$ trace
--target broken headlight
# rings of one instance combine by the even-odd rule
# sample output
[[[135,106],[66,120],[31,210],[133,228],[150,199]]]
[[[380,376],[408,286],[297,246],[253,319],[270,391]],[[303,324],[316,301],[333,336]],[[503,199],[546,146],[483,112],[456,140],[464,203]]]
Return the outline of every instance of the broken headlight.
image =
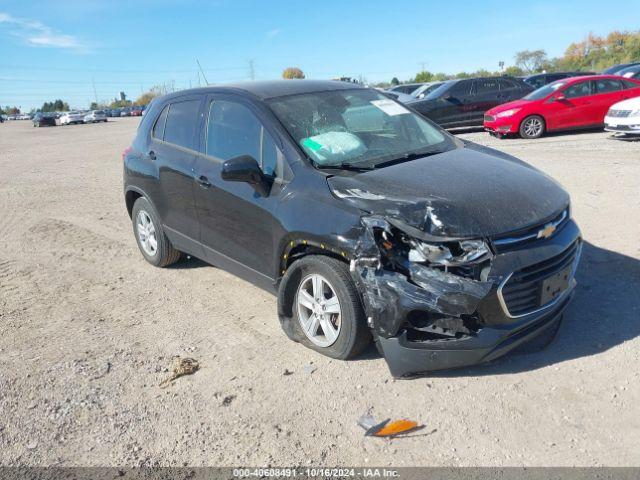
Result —
[[[408,260],[412,262],[423,263],[440,266],[456,266],[479,263],[487,259],[491,256],[491,252],[487,244],[482,240],[464,240],[455,242],[437,243],[428,243],[417,239],[409,238],[407,240],[411,248],[408,253]]]

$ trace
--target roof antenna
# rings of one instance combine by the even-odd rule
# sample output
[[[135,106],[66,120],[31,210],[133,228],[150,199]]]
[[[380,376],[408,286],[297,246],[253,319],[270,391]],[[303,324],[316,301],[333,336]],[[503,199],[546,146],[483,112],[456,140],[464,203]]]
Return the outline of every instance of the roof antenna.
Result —
[[[197,63],[203,78],[207,86],[209,85],[209,82],[207,80],[203,70],[198,59],[196,57],[196,61]]]

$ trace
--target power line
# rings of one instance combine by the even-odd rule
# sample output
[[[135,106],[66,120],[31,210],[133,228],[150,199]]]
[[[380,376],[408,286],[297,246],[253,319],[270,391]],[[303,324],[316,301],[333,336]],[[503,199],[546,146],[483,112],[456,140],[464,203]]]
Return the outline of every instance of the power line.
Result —
[[[200,70],[202,73],[203,78],[206,84],[209,85],[209,82],[207,80],[203,70],[200,63],[198,59],[196,57],[196,61]]]

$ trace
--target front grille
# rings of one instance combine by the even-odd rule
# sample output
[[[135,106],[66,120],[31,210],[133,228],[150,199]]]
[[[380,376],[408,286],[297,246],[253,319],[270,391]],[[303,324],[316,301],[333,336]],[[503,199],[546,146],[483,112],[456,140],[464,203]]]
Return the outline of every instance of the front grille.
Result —
[[[519,247],[527,242],[536,241],[539,237],[539,232],[545,228],[549,224],[555,226],[555,230],[554,234],[558,232],[562,229],[569,218],[569,209],[567,208],[554,217],[551,221],[534,225],[513,233],[492,238],[492,242],[494,247],[497,252],[501,253],[515,247]]]
[[[624,118],[629,117],[632,111],[630,110],[617,110],[613,109],[608,112],[607,116],[612,117]]]
[[[528,314],[555,302],[559,297],[546,304],[541,304],[541,289],[544,280],[561,271],[571,265],[575,265],[579,253],[580,241],[578,240],[561,253],[547,260],[524,268],[513,273],[502,287],[500,294],[510,316],[516,317]]]
[[[484,121],[487,122],[493,122],[495,119],[496,118],[490,115],[486,115],[485,113],[484,117]]]
[[[631,126],[623,125],[618,125],[614,127],[608,126],[605,127],[608,129],[618,131],[632,131],[637,130],[637,126],[636,128],[632,128]]]

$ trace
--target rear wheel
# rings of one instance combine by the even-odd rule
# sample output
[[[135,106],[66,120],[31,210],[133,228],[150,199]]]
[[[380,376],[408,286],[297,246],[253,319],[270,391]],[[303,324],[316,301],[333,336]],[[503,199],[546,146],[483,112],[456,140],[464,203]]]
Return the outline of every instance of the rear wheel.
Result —
[[[144,258],[154,266],[165,267],[177,262],[180,258],[182,253],[174,249],[164,232],[159,216],[149,201],[142,197],[135,201],[132,211],[132,218],[134,234],[139,248]]]
[[[540,138],[544,134],[546,127],[545,122],[543,118],[537,115],[532,115],[525,118],[522,122],[520,126],[519,133],[522,138],[531,139]]]

